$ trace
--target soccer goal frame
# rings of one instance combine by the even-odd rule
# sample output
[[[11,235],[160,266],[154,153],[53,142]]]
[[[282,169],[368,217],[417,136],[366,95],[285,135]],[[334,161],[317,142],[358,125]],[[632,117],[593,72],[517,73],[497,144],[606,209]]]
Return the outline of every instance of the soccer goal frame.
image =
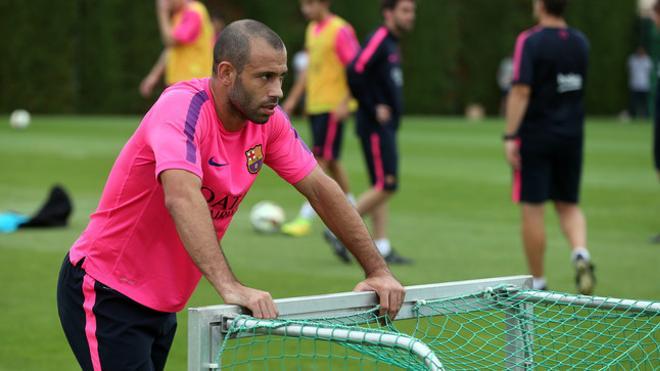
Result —
[[[217,305],[204,307],[188,308],[188,371],[211,371],[221,369],[215,357],[219,351],[230,324],[235,320],[242,321],[241,325],[257,329],[262,321],[255,319],[235,318],[246,313],[244,309],[235,305]],[[373,308],[379,303],[374,292],[346,292],[333,294],[279,299],[274,300],[280,313],[278,319],[305,319],[325,317],[343,316],[360,313]],[[530,289],[532,281],[531,276],[510,276],[505,277],[412,286],[406,287],[405,300],[395,320],[411,319],[417,316],[413,309],[416,304],[423,301],[456,296],[503,286],[507,286],[513,289]],[[524,320],[527,307],[519,306],[511,309],[507,316],[508,335],[512,340],[506,348],[508,363],[512,365],[524,364],[532,358],[532,326]],[[411,337],[397,336],[387,338],[377,335],[382,345],[409,350],[423,361],[430,370],[443,370],[442,363],[424,343]],[[315,336],[330,340],[342,337],[343,341],[360,343],[368,340],[373,334],[368,331],[333,331],[325,334],[310,326],[298,325],[288,325],[270,333],[291,336],[303,336],[312,331]],[[470,310],[479,310],[480,303],[476,301]]]

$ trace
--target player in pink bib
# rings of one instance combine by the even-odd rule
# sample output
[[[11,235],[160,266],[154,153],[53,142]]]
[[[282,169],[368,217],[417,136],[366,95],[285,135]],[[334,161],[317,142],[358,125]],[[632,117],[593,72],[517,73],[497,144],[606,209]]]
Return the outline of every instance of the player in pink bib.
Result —
[[[269,293],[242,285],[233,274],[219,244],[233,216],[265,163],[305,195],[331,230],[343,241],[363,267],[366,277],[355,289],[376,291],[385,310],[393,319],[403,301],[404,289],[392,275],[374,245],[363,223],[338,186],[319,169],[314,158],[277,104],[282,95],[282,79],[287,70],[286,50],[280,38],[266,26],[256,21],[246,20],[233,23],[223,31],[215,48],[212,77],[179,83],[167,89],[145,116],[137,130],[120,153],[111,171],[97,209],[91,216],[89,225],[75,243],[63,263],[58,284],[58,309],[65,334],[82,368],[86,370],[117,369],[163,369],[176,327],[175,312],[183,309],[203,274],[226,302],[244,306],[260,319],[277,317],[277,309]]]

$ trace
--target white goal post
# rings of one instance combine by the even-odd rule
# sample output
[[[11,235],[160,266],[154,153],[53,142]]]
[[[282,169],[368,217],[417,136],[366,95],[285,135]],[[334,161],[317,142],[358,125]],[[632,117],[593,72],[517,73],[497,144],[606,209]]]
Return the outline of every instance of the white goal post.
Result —
[[[243,308],[235,305],[217,305],[188,309],[188,371],[208,371],[220,369],[216,357],[222,344],[228,326],[238,315],[246,313]],[[280,314],[279,319],[303,319],[344,316],[360,313],[373,308],[379,303],[374,292],[346,292],[333,294],[280,299],[275,300]],[[414,319],[417,315],[413,310],[415,304],[422,301],[463,295],[505,285],[520,289],[527,289],[531,287],[531,276],[511,276],[506,277],[412,286],[407,286],[404,303],[395,320]],[[531,357],[531,338],[525,337],[525,324],[519,323],[519,313],[511,313],[506,325],[513,330],[511,334],[517,341],[512,342],[507,351],[510,356],[512,364],[520,364],[520,360]],[[384,340],[384,346],[409,349],[415,354],[432,370],[442,370],[442,363],[424,343],[411,337],[399,336]],[[328,339],[336,339],[343,335],[345,341],[361,342],[371,336],[368,331],[347,331],[343,333],[335,330],[330,334],[326,334]],[[298,325],[290,325],[277,330],[288,336],[305,336],[306,331],[314,331],[314,335],[324,337],[317,330]],[[242,324],[251,327],[259,327],[260,321],[241,318]],[[476,300],[469,310],[479,310],[480,303]],[[382,342],[382,335],[378,335]]]

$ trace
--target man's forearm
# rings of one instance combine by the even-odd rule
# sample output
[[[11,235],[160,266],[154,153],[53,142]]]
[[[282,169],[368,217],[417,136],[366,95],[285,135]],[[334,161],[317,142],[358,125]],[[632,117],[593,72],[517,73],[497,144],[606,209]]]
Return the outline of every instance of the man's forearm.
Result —
[[[221,296],[227,287],[238,282],[231,269],[221,249],[211,220],[206,202],[201,194],[167,201],[167,207],[175,222],[178,233],[187,251],[204,276],[209,280]]]
[[[157,9],[157,16],[162,43],[167,47],[173,44],[172,32],[172,28],[170,24],[170,19],[169,10],[164,6],[159,6]]]
[[[149,75],[157,76],[159,79],[161,75],[162,76],[165,70],[166,66],[166,62],[168,49],[166,47],[161,53],[157,61],[150,71]]]
[[[290,91],[288,92],[286,100],[284,104],[289,108],[292,109],[297,105],[303,95],[305,91],[306,79],[306,71],[302,71],[299,75]]]
[[[389,271],[386,263],[377,250],[367,229],[357,211],[351,206],[346,197],[337,184],[321,171],[320,179],[306,196],[318,214],[328,227],[344,244],[356,258],[368,276],[379,271]]]
[[[514,86],[509,93],[507,101],[506,112],[506,123],[505,134],[510,135],[516,135],[521,124],[529,102],[529,88],[521,86]]]

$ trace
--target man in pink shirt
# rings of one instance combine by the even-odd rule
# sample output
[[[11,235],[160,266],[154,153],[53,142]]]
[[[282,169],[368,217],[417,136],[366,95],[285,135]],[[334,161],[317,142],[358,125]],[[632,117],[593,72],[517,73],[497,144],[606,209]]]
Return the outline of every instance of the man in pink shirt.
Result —
[[[277,104],[282,95],[281,85],[286,70],[286,50],[280,38],[266,26],[256,21],[244,20],[229,25],[222,33],[215,48],[212,77],[179,83],[167,89],[150,110],[121,152],[111,171],[96,212],[91,215],[90,223],[64,259],[58,284],[58,310],[66,336],[82,368],[86,370],[163,369],[176,327],[175,312],[182,310],[203,274],[226,302],[244,306],[257,318],[275,318],[277,309],[269,293],[244,286],[233,274],[219,244],[235,212],[265,163],[306,197],[332,231],[343,241],[363,267],[367,278],[356,286],[356,290],[377,291],[384,312],[394,319],[404,298],[404,289],[390,272],[374,245],[363,223],[338,186],[319,169],[314,158]]]

